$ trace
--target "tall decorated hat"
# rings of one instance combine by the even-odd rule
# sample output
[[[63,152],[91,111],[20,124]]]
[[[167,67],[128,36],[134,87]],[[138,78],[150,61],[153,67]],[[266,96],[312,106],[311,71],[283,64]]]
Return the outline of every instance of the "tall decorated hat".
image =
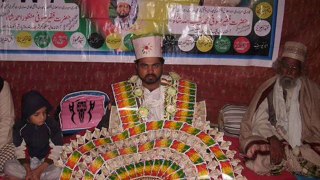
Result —
[[[140,36],[135,36],[132,41],[134,47],[136,58],[137,60],[142,58],[149,57],[163,57],[162,50],[162,43],[163,39],[162,36],[158,35],[144,35]]]
[[[282,57],[287,57],[298,60],[302,62],[304,62],[306,57],[307,49],[307,48],[304,44],[297,42],[291,41],[289,41],[285,43],[284,48],[282,55]]]
[[[131,6],[132,0],[117,0],[117,5],[121,3],[125,3]]]

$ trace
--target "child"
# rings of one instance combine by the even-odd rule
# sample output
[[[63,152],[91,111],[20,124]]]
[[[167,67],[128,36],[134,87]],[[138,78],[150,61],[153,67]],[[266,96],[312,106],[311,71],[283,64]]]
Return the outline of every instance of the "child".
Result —
[[[37,91],[30,91],[23,96],[22,105],[22,120],[14,125],[13,136],[13,142],[15,146],[15,153],[18,159],[11,160],[6,162],[4,169],[5,174],[10,178],[15,179],[20,179],[33,180],[44,179],[48,180],[59,179],[61,169],[54,166],[53,161],[59,157],[63,143],[62,133],[58,123],[49,117],[48,118],[48,113],[52,108],[48,101]]]

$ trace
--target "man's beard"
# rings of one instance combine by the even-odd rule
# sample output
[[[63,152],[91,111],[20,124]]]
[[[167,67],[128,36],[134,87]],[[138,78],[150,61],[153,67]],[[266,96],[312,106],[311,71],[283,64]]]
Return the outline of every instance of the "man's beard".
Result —
[[[161,77],[162,76],[157,76],[154,74],[147,74],[144,78],[140,77],[142,81],[143,82],[147,84],[153,84],[159,81]]]
[[[284,76],[280,78],[280,85],[285,89],[290,89],[296,86],[296,80],[292,78]]]
[[[127,14],[118,14],[118,17],[123,18],[125,18],[129,16],[129,14],[125,13]]]

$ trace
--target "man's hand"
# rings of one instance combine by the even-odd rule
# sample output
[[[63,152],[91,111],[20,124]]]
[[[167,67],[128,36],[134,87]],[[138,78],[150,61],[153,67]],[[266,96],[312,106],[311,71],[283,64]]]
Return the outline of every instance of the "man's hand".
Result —
[[[28,163],[27,163],[23,164],[23,165],[26,171],[26,175],[25,180],[32,180],[33,178],[33,173],[30,167],[30,164]]]
[[[42,173],[42,171],[37,171],[36,168],[33,172],[33,179],[31,180],[40,180],[41,175]]]
[[[284,147],[282,143],[276,136],[271,136],[273,137],[268,138],[270,145],[270,163],[274,165],[276,165],[280,164],[283,159],[285,158],[285,154]]]
[[[40,180],[41,175],[46,169],[49,165],[48,163],[44,162],[42,164],[35,169],[33,170],[34,180]]]
[[[33,172],[31,171],[26,171],[26,175],[25,180],[33,180]]]
[[[257,144],[252,145],[249,149],[248,149],[246,154],[247,158],[251,159],[255,159],[254,158],[259,148],[259,145]]]
[[[251,159],[255,159],[257,154],[259,153],[263,153],[262,154],[269,151],[269,144],[253,144],[252,147],[251,145],[249,149],[248,149],[246,154],[247,158]]]

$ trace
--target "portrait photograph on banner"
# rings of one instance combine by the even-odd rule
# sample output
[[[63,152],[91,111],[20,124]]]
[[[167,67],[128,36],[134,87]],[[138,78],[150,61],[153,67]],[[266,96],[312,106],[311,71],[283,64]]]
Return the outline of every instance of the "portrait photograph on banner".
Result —
[[[165,1],[145,0],[39,0],[3,0],[0,4],[0,60],[9,59],[13,61],[60,61],[83,62],[108,62],[131,63],[134,58],[134,52],[132,40],[135,36],[146,34],[157,34],[163,37],[162,49],[168,64],[214,65],[252,66],[270,67],[278,55],[280,43],[285,2],[277,0],[172,0]]]

